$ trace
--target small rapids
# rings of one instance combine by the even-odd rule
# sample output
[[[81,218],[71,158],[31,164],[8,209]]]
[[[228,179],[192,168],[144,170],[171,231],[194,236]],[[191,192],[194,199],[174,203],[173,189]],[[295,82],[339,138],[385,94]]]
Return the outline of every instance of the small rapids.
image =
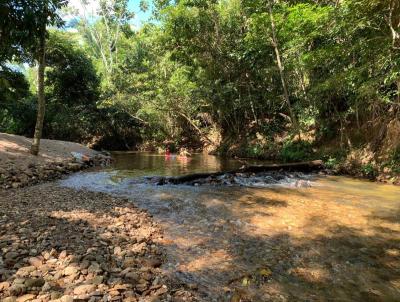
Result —
[[[239,174],[234,176],[230,175],[225,175],[221,177],[221,184],[226,185],[237,185],[251,187],[270,187],[274,186],[291,187],[310,187],[315,184],[313,181],[314,175],[310,174],[306,174],[298,172],[292,173],[277,172],[273,173],[262,173],[258,174],[248,175]]]
[[[294,188],[307,187],[314,185],[313,179],[315,178],[315,174],[307,174],[299,172],[271,171],[273,172],[251,173],[227,173],[217,176],[211,176],[201,179],[195,179],[190,181],[182,182],[181,185],[202,186],[239,186],[259,188],[266,188],[279,186],[280,187]],[[167,178],[155,176],[156,177],[145,177],[146,182],[152,184],[161,185],[170,184]]]
[[[398,280],[397,268],[400,248],[399,242],[393,239],[400,233],[400,188],[341,177],[294,172],[230,173],[174,184],[164,181],[178,176],[223,171],[232,171],[241,167],[242,162],[225,162],[221,159],[207,155],[196,155],[189,161],[180,161],[153,154],[118,154],[113,167],[103,170],[78,173],[60,181],[61,186],[107,193],[129,199],[137,206],[148,211],[164,230],[164,237],[160,243],[165,249],[165,262],[161,268],[179,282],[196,286],[200,301],[294,301],[314,301],[317,295],[325,302],[336,296],[340,301],[364,301],[363,288],[379,288],[383,301],[399,301],[398,294],[393,287],[392,280]],[[378,282],[375,276],[388,276]]]
[[[223,186],[232,187],[236,186],[243,187],[266,188],[278,187],[293,188],[311,187],[315,185],[314,178],[317,176],[313,174],[307,174],[299,172],[277,172],[256,173],[246,173],[226,174],[216,177],[209,177],[204,179],[200,179],[182,183],[181,186]],[[80,173],[62,181],[62,185],[79,189],[87,189],[97,191],[112,193],[127,193],[131,190],[133,190],[139,186],[158,186],[164,178],[157,176],[133,177],[127,177],[119,175],[117,171],[104,171],[98,172]],[[177,186],[170,184],[166,183],[167,186]]]

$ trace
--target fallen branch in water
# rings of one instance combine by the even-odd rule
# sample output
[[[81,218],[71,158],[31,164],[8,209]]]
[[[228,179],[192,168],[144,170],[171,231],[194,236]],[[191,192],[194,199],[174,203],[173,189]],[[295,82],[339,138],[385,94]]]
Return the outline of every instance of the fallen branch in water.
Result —
[[[316,161],[311,161],[295,163],[277,164],[264,165],[252,166],[244,166],[238,169],[229,171],[222,172],[206,173],[199,173],[191,174],[175,177],[163,177],[158,179],[158,185],[171,184],[180,184],[192,181],[206,178],[211,177],[217,177],[226,174],[249,173],[257,173],[273,171],[286,171],[309,172],[323,169],[324,165],[322,160],[314,160]]]

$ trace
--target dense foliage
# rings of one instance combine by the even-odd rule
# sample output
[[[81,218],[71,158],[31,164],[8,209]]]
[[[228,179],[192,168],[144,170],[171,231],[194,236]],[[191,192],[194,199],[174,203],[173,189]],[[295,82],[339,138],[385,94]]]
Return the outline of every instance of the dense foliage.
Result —
[[[144,142],[154,145],[177,144],[199,147],[207,145],[218,147],[221,152],[232,152],[237,155],[261,157],[276,156],[289,161],[312,157],[314,147],[330,141],[337,142],[335,146],[344,149],[371,142],[370,131],[398,118],[400,101],[400,3],[394,0],[292,1],[254,0],[184,0],[174,1],[158,0],[151,3],[155,22],[149,22],[136,31],[129,26],[133,16],[127,9],[127,0],[102,0],[95,22],[78,16],[76,24],[77,35],[54,31],[49,40],[48,63],[50,67],[46,73],[46,94],[49,104],[45,126],[45,136],[83,141],[95,141],[108,148],[134,147]],[[1,82],[2,116],[2,130],[27,133],[32,124],[29,118],[21,116],[19,121],[15,112],[31,105],[32,98],[20,74],[3,67],[2,76],[10,80],[8,84]],[[110,139],[117,134],[119,140],[114,147]]]

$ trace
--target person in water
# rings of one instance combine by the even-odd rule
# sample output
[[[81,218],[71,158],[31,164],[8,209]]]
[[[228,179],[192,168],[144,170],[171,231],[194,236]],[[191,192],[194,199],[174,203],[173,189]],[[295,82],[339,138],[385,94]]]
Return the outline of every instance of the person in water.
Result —
[[[190,157],[191,155],[187,150],[186,148],[181,148],[179,152],[179,156],[182,157]]]

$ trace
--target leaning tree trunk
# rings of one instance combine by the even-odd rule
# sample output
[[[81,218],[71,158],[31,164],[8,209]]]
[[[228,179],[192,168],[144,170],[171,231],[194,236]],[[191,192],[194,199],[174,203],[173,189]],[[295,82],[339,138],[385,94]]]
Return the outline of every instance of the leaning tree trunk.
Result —
[[[285,80],[284,67],[281,58],[278,42],[276,34],[276,30],[274,18],[273,16],[272,5],[274,2],[274,0],[269,0],[268,2],[268,6],[270,18],[271,26],[272,39],[272,43],[274,50],[276,56],[277,64],[279,71],[282,84],[282,86],[284,94],[284,98],[287,105],[294,129],[299,132],[299,139],[300,137],[300,129],[299,131],[297,120],[295,116],[291,105],[286,79]]]
[[[45,31],[44,29],[41,37],[38,54],[38,102],[37,116],[34,135],[33,140],[31,147],[31,154],[36,155],[39,153],[40,141],[42,134],[44,117],[45,113],[45,107],[44,84],[45,60]]]

